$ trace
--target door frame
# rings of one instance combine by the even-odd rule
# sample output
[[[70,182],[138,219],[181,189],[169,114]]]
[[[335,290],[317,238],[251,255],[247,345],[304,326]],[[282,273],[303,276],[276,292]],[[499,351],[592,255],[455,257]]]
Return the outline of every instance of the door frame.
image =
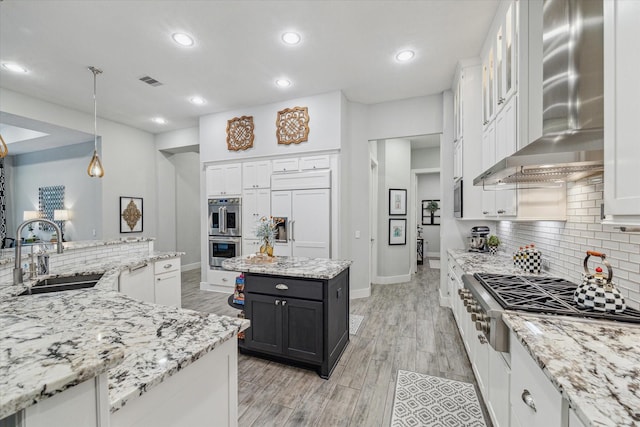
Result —
[[[371,284],[377,282],[378,272],[378,267],[377,263],[378,251],[378,210],[379,167],[378,162],[374,157],[372,153],[369,153],[370,165],[369,188],[369,233],[370,237],[369,248],[369,258],[370,262],[369,277],[369,292],[370,294]]]
[[[411,169],[411,180],[410,185],[412,197],[410,198],[409,227],[409,232],[408,237],[410,242],[411,262],[411,272],[416,275],[417,271],[417,231],[418,219],[417,215],[418,199],[418,191],[417,187],[418,175],[429,174],[439,174],[441,177],[441,168],[433,168]],[[423,252],[423,258],[426,259],[426,252]],[[440,227],[440,236],[441,238],[442,231],[442,227]],[[437,191],[441,192],[440,186]],[[442,200],[441,193],[440,195],[440,200]]]

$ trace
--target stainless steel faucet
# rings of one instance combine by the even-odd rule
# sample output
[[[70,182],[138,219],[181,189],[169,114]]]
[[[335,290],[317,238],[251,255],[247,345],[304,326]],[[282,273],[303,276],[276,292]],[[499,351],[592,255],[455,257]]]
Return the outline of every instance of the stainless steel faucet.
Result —
[[[23,270],[21,266],[22,250],[22,243],[21,234],[25,226],[31,223],[38,222],[43,222],[49,224],[55,229],[57,238],[57,253],[63,253],[62,236],[62,232],[59,226],[51,220],[39,218],[27,220],[18,226],[16,233],[15,258],[15,261],[13,273],[13,284],[19,284],[23,283]]]

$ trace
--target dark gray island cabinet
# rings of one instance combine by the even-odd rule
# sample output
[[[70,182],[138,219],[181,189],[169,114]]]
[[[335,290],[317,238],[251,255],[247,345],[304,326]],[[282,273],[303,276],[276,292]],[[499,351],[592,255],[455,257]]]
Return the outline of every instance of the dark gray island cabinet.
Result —
[[[330,376],[349,340],[349,269],[350,261],[293,257],[278,257],[274,262],[267,264],[258,264],[246,257],[237,257],[224,262],[222,267],[244,273],[245,317],[251,321],[251,327],[246,330],[244,342],[238,342],[242,353],[269,358],[279,362],[315,368],[321,377],[326,379]]]

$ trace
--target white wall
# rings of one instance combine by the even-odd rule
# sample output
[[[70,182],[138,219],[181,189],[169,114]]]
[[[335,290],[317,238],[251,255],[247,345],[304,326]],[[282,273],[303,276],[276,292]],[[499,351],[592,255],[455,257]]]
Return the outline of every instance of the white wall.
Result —
[[[412,150],[411,157],[411,169],[440,168],[440,147],[434,147],[432,148],[428,148]]]
[[[9,157],[12,166],[7,169],[10,185],[7,189],[12,195],[12,203],[7,205],[7,209],[11,209],[7,223],[7,236],[13,238],[18,224],[22,222],[24,210],[39,210],[39,187],[65,185],[64,207],[71,211],[71,220],[64,223],[64,236],[66,241],[89,240],[95,239],[94,235],[101,235],[101,211],[102,190],[101,181],[87,177],[86,169],[94,148],[94,143],[92,142],[78,144]],[[52,233],[48,232],[39,236],[46,239]]]
[[[416,215],[417,221],[423,230],[423,237],[425,245],[425,256],[440,257],[440,234],[441,230],[439,225],[422,225],[422,200],[438,200],[441,205],[440,180],[440,173],[427,173],[418,175],[417,184],[417,201],[416,205],[417,209]]]
[[[176,153],[172,159],[176,172],[175,186],[176,190],[176,250],[187,253],[182,258],[182,264],[187,269],[199,266],[201,256],[200,245],[201,231],[199,226],[200,182],[199,154],[194,152]]]
[[[409,231],[409,210],[411,196],[410,191],[411,176],[410,172],[411,160],[411,148],[409,140],[399,139],[392,139],[378,144],[383,147],[384,156],[378,160],[384,164],[384,185],[379,187],[379,203],[380,207],[378,235],[379,235],[378,276],[388,278],[398,278],[390,281],[406,281],[410,277],[411,261],[410,251],[412,246]],[[389,189],[407,189],[407,210],[405,215],[389,216]],[[406,245],[389,245],[389,219],[406,219]]]
[[[243,160],[251,158],[266,156],[287,156],[307,153],[311,151],[339,150],[341,145],[341,135],[342,95],[340,91],[335,91],[329,93],[259,106],[254,106],[238,110],[212,114],[200,117],[200,153],[201,163],[234,160]],[[297,144],[286,145],[277,143],[275,123],[278,111],[296,106],[307,107],[309,115],[309,132],[308,141]],[[254,124],[254,137],[253,147],[246,150],[236,151],[227,150],[226,131],[228,120],[242,116],[252,116]]]
[[[109,239],[133,235],[120,233],[119,196],[143,197],[144,201],[144,232],[134,236],[155,237],[157,232],[156,187],[156,164],[154,138],[152,134],[118,123],[98,118],[98,133],[102,138],[101,158],[105,171],[105,176],[100,179],[102,187],[102,218],[93,218],[97,230],[102,223],[102,235],[97,238]],[[74,110],[5,89],[0,88],[0,111],[93,134],[93,115]],[[87,180],[96,180],[85,174]],[[82,168],[86,173],[86,165]],[[86,161],[91,161],[89,156]]]

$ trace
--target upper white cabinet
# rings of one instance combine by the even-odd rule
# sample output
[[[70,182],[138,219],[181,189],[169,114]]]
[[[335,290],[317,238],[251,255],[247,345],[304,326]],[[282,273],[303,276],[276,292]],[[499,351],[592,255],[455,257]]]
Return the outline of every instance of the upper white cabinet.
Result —
[[[640,157],[640,145],[637,134],[637,116],[640,109],[640,86],[638,82],[637,71],[640,67],[640,56],[636,54],[640,41],[640,29],[638,18],[640,14],[640,3],[636,0],[604,1],[604,155],[605,159],[604,178],[604,198],[605,214],[610,215],[608,222],[624,224],[640,224],[640,171],[638,164]]]
[[[232,164],[208,166],[206,168],[206,189],[208,197],[227,196],[240,196],[242,187],[241,183],[242,177],[242,168],[240,163]]]
[[[270,188],[271,166],[271,161],[266,161],[246,162],[242,164],[242,183],[244,189],[267,188]]]
[[[272,169],[274,173],[283,172],[297,172],[299,169],[299,158],[286,158],[284,159],[279,159],[273,160],[272,165]]]

